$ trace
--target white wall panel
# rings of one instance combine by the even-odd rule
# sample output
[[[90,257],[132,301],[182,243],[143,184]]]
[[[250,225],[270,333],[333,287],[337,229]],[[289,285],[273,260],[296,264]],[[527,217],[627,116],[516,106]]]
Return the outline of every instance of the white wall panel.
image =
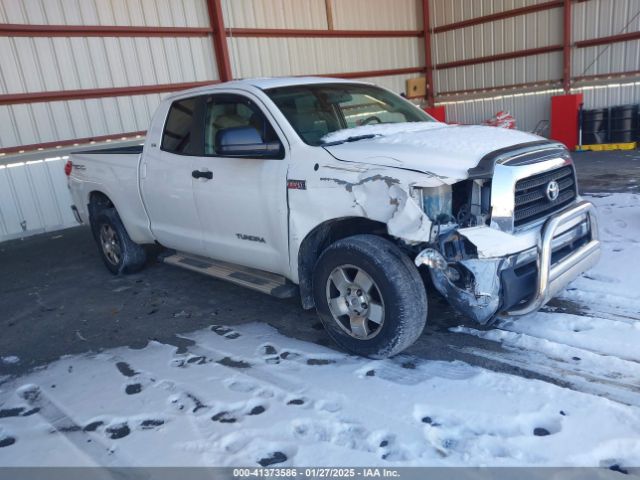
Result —
[[[12,163],[0,166],[0,241],[73,226],[77,224],[70,209],[72,202],[70,195],[66,187],[66,181],[63,169],[65,158],[59,157],[55,157],[26,162]]]
[[[205,0],[0,0],[0,22],[5,23],[67,25],[96,25],[186,27],[209,27],[209,21]]]
[[[161,95],[154,94],[125,97],[117,97],[29,104],[7,105],[0,106],[0,148],[48,142],[64,139],[84,138],[108,135],[116,133],[142,131],[147,129],[151,118],[161,99]]]
[[[439,26],[483,16],[532,5],[546,2],[547,0],[430,0],[430,16],[432,27]]]
[[[229,40],[234,77],[275,76],[336,73],[414,67],[425,65],[422,44],[414,38],[354,38],[350,39],[334,38],[243,38],[237,37]]]
[[[435,50],[435,63],[443,63],[512,52],[521,50],[562,44],[562,9],[553,9],[468,27],[435,34],[432,38]]]
[[[549,91],[523,93],[479,98],[470,100],[438,103],[446,106],[447,122],[456,122],[464,124],[478,124],[492,117],[499,111],[507,111],[515,117],[518,130],[532,131],[540,120],[550,120],[550,100],[553,95],[561,94],[563,90],[547,90]]]
[[[590,0],[586,2],[576,3],[573,10],[573,41],[579,41],[614,35],[626,32],[640,31],[640,1],[636,0]]]
[[[334,29],[371,30],[422,30],[422,0],[333,0]]]
[[[324,0],[223,0],[223,10],[226,28],[248,28],[327,29],[325,4]]]
[[[640,81],[623,83],[606,85],[583,87],[574,89],[574,92],[582,93],[584,97],[584,108],[588,109],[605,108],[614,106],[634,104],[640,104]]]
[[[640,40],[630,41],[578,49],[573,49],[572,66],[573,76],[578,76],[627,72],[636,71],[640,70]]]
[[[560,79],[562,75],[562,52],[557,52],[519,58],[439,70],[434,71],[434,80],[436,92],[440,95],[452,91],[498,87],[502,86],[534,82],[541,82]]]
[[[2,67],[0,78],[0,94],[134,86],[211,80],[218,79],[218,74],[211,39],[204,37],[174,38],[155,37],[147,38],[113,37],[97,38],[62,38],[0,37],[0,63]]]

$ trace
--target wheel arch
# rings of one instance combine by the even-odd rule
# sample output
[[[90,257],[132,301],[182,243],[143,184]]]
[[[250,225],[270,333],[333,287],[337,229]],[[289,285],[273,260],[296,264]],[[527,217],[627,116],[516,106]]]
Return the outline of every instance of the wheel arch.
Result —
[[[390,238],[387,232],[387,227],[385,223],[376,221],[363,217],[344,217],[326,221],[318,225],[307,234],[301,243],[298,252],[298,277],[301,300],[304,309],[311,309],[316,306],[313,297],[312,282],[313,272],[317,261],[324,250],[333,243],[344,238],[361,234],[373,234],[386,238]]]

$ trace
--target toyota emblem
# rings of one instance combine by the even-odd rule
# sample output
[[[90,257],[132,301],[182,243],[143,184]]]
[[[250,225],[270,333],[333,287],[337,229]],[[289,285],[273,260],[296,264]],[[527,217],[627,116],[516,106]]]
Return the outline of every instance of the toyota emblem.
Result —
[[[557,200],[558,197],[560,192],[560,188],[558,182],[554,180],[552,180],[547,184],[546,189],[546,195],[549,201],[553,201]]]

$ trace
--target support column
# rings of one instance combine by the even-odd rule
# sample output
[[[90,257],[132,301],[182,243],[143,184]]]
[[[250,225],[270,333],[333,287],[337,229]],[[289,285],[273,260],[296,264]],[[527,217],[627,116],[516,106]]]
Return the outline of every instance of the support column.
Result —
[[[219,76],[221,82],[232,80],[233,76],[231,68],[224,21],[221,4],[221,0],[207,0],[207,5],[212,33],[213,44],[214,48]]]
[[[431,48],[430,16],[429,7],[429,0],[422,0],[423,20],[423,27],[425,55],[426,94],[427,107],[430,108],[434,106],[433,68]]]
[[[572,29],[572,0],[564,0],[563,21],[564,26],[563,29],[563,87],[565,94],[569,94],[571,87],[571,51]]]

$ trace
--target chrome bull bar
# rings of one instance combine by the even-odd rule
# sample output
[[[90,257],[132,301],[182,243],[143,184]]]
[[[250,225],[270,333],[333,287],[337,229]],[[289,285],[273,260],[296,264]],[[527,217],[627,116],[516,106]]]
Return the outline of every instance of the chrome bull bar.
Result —
[[[537,263],[538,270],[535,293],[525,304],[520,305],[502,314],[516,316],[528,314],[538,309],[556,295],[571,281],[582,273],[595,265],[600,257],[600,245],[595,207],[590,202],[582,201],[575,205],[548,218],[543,226],[541,234],[541,241],[537,248],[538,250]],[[587,216],[589,221],[591,240],[587,243],[558,262],[552,265],[552,242],[559,228],[569,222],[583,215]]]

